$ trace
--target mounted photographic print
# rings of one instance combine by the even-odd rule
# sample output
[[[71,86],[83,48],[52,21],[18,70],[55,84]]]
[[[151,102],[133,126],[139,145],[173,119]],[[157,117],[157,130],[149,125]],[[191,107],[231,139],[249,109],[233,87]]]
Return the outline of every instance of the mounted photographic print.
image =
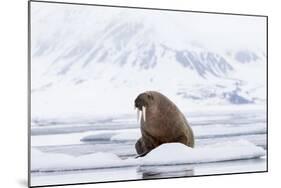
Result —
[[[267,16],[178,10],[69,3],[29,1],[29,151],[29,187],[45,186],[171,178],[258,172],[267,172],[267,27]]]

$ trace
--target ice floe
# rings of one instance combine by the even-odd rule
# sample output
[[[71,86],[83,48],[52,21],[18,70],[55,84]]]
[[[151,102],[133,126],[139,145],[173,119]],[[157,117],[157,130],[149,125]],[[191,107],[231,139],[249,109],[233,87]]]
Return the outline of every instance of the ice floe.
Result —
[[[266,154],[265,150],[261,147],[259,147],[252,143],[245,140],[240,140],[238,141],[228,142],[206,145],[206,146],[191,148],[179,143],[173,143],[163,144],[153,150],[144,157],[140,158],[133,158],[121,159],[116,154],[101,152],[75,157],[63,154],[45,153],[33,148],[31,151],[31,172],[40,172],[63,171],[105,168],[111,168],[131,166],[169,165],[186,164],[205,163],[234,160],[249,159],[261,157]]]

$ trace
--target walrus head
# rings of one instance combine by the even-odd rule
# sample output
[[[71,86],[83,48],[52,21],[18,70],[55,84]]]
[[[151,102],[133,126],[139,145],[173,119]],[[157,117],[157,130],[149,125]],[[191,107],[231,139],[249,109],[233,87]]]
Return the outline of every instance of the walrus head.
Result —
[[[152,104],[154,99],[153,94],[152,92],[146,92],[139,94],[135,100],[135,107],[137,110],[137,118],[140,123],[142,116],[143,118],[143,120],[146,121],[146,109]]]

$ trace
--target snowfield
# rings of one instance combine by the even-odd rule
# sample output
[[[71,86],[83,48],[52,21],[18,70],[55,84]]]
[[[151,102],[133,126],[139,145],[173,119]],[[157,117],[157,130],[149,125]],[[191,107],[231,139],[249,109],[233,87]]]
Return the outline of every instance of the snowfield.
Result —
[[[48,5],[44,7],[35,2],[32,6],[32,39],[31,52],[32,58],[31,73],[32,77],[31,84],[32,101],[31,106],[32,120],[51,120],[90,118],[95,119],[123,114],[130,114],[133,107],[133,101],[139,93],[149,90],[156,90],[166,95],[184,112],[198,107],[202,108],[210,105],[221,106],[249,105],[253,104],[264,105],[266,100],[266,69],[265,36],[263,32],[258,33],[254,26],[249,27],[249,21],[254,22],[262,32],[265,19],[231,17],[225,20],[221,17],[171,13],[167,14],[162,14],[149,11],[118,9],[114,10],[103,7],[95,7],[87,8],[56,5],[57,6]],[[238,23],[237,27],[220,27],[219,21],[225,23]],[[198,33],[198,29],[204,31],[212,28],[217,32]],[[205,24],[195,24],[196,18],[202,20]],[[192,28],[187,25],[187,20],[194,24]],[[221,39],[228,36],[226,42]],[[236,30],[243,27],[243,31]],[[205,37],[209,40],[201,40]],[[240,36],[236,34],[242,32]],[[232,38],[237,35],[237,39]],[[105,101],[109,105],[104,105]],[[248,28],[249,32],[245,32]]]

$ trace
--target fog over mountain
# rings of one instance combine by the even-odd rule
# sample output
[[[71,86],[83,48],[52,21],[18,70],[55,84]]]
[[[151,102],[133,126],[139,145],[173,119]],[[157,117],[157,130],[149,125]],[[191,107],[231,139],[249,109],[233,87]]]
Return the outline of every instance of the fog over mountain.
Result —
[[[265,18],[244,16],[193,13],[187,12],[146,10],[103,7],[63,5],[56,4],[44,5],[33,3],[31,28],[31,67],[33,104],[35,110],[52,107],[62,101],[62,105],[75,101],[84,105],[90,103],[99,106],[98,97],[108,97],[112,105],[119,106],[124,103],[117,100],[125,101],[123,107],[127,107],[138,93],[147,90],[158,90],[166,94],[179,103],[206,104],[263,104],[266,99],[266,43]]]

